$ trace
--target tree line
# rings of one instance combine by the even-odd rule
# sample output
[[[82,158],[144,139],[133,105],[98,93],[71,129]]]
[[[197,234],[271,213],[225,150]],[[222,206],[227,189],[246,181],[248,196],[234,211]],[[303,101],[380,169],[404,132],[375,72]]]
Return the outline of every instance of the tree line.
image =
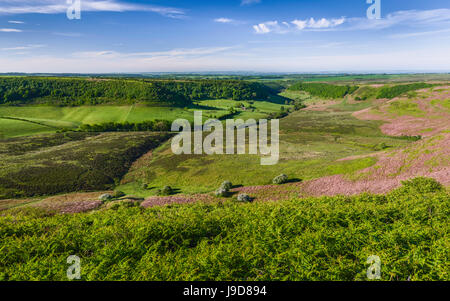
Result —
[[[124,123],[110,122],[95,124],[83,124],[76,130],[83,132],[134,132],[145,131],[162,132],[166,132],[171,130],[171,122],[167,120],[153,120],[149,121],[144,121],[139,123],[135,123],[125,122]]]
[[[261,83],[238,80],[161,80],[167,89],[181,94],[187,98],[194,100],[217,99],[249,100],[265,100],[275,93],[273,89]],[[155,80],[143,80],[146,82],[155,82]]]
[[[123,104],[144,103],[156,105],[185,107],[191,105],[193,100],[209,99],[258,100],[266,100],[274,91],[262,84],[258,83],[230,80],[207,80],[177,81],[130,79],[97,79],[63,78],[21,77],[0,77],[0,104],[18,104],[41,103],[65,106],[108,104]]]

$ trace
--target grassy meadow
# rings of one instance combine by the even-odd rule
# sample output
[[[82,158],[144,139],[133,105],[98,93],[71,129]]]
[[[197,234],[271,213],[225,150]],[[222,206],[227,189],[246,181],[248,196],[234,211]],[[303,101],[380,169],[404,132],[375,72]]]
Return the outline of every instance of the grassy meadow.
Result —
[[[193,121],[194,111],[199,110],[203,111],[203,118],[220,118],[228,114],[230,108],[234,108],[241,103],[248,107],[253,106],[248,112],[237,107],[235,117],[244,119],[255,118],[257,119],[266,118],[268,113],[279,112],[283,105],[269,102],[263,101],[256,101],[251,104],[247,101],[240,102],[231,100],[221,99],[217,100],[209,100],[197,101],[196,105],[188,108],[166,107],[158,107],[141,104],[127,105],[118,106],[114,105],[81,106],[73,107],[67,107],[43,105],[15,106],[0,106],[0,136],[5,138],[55,132],[60,129],[75,129],[82,124],[97,124],[109,122],[125,123],[123,122],[137,123],[150,120],[167,120],[172,121],[180,118]],[[16,118],[16,120],[8,119],[6,118]],[[287,108],[291,106],[284,105]]]
[[[382,134],[379,127],[383,122],[375,121],[363,121],[351,116],[351,112],[315,111],[297,111],[280,120],[280,160],[278,164],[271,166],[261,166],[259,155],[175,155],[171,152],[170,143],[166,143],[153,151],[152,156],[138,162],[122,180],[122,184],[117,188],[127,193],[145,196],[155,194],[158,188],[168,185],[176,188],[185,193],[202,193],[211,191],[217,188],[223,180],[228,180],[237,185],[249,186],[270,184],[273,178],[281,173],[289,174],[293,178],[304,180],[308,180],[335,174],[346,174],[350,176],[353,172],[370,166],[376,163],[376,158],[365,158],[336,162],[336,160],[350,156],[366,154],[387,149],[400,147],[409,143],[408,141]],[[154,188],[149,190],[142,190],[142,183]]]

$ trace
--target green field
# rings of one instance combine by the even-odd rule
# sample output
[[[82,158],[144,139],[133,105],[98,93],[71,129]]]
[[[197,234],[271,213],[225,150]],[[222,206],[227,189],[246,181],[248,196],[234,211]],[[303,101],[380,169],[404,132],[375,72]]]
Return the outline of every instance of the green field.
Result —
[[[242,102],[230,100],[206,100],[197,102],[198,105],[187,108],[165,107],[156,107],[138,104],[134,105],[114,106],[109,105],[65,107],[41,105],[37,106],[0,106],[0,135],[6,138],[11,137],[30,135],[42,133],[55,132],[59,129],[75,129],[82,124],[96,124],[110,122],[114,122],[121,123],[125,122],[136,123],[149,120],[167,120],[172,121],[180,118],[193,121],[194,111],[199,110],[203,111],[203,115],[204,119],[213,117],[218,118],[228,114],[228,109],[242,103],[249,107],[249,102],[244,101]],[[245,111],[238,108],[235,117],[244,119],[253,118],[259,119],[267,117],[267,113],[278,112],[283,105],[262,101],[256,101],[251,103],[254,111]],[[14,121],[1,117],[7,117],[20,118],[20,121]],[[287,109],[289,106],[284,105]]]
[[[5,119],[0,118],[0,139],[8,138],[13,137],[24,136],[32,134],[48,133],[56,131],[55,129],[50,127],[28,122],[24,121]]]

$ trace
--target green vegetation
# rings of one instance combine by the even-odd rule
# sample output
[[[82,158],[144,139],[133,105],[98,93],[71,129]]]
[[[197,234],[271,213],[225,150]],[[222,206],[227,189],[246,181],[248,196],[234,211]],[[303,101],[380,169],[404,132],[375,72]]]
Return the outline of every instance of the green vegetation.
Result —
[[[209,80],[185,81],[144,80],[130,79],[98,79],[62,78],[0,77],[0,104],[16,104],[43,103],[64,106],[94,105],[101,104],[124,104],[143,103],[160,106],[175,106],[182,107],[189,106],[193,100],[216,98],[239,100],[266,100],[272,93],[271,89],[259,83],[240,81]]]
[[[439,108],[444,110],[448,112],[450,112],[450,99],[434,99],[436,100],[432,100],[431,103],[434,106],[439,106]]]
[[[363,86],[358,89],[358,90],[354,92],[355,100],[360,101],[362,101],[370,99],[375,99],[377,96],[378,90],[379,89],[371,86]]]
[[[398,100],[400,101],[395,101],[391,102],[387,108],[387,112],[400,116],[406,115],[420,117],[425,115],[425,112],[421,110],[420,109],[417,103],[413,102],[409,100]]]
[[[173,194],[174,192],[173,188],[169,186],[164,186],[163,188],[158,190],[158,195],[163,196],[168,196]]]
[[[4,119],[0,118],[0,139],[8,138],[13,137],[26,136],[31,134],[48,133],[56,131],[54,128],[34,123],[19,120],[9,119]]]
[[[0,106],[0,136],[5,138],[19,136],[31,135],[40,133],[55,132],[59,130],[74,130],[83,125],[96,125],[101,127],[108,123],[117,123],[121,124],[128,123],[136,124],[159,120],[171,121],[181,118],[193,122],[193,111],[202,110],[204,119],[213,118],[221,119],[228,115],[231,107],[235,112],[232,117],[247,119],[251,118],[258,119],[267,118],[269,114],[279,112],[283,106],[287,109],[292,107],[288,105],[282,105],[265,101],[236,101],[224,99],[198,101],[193,105],[187,108],[169,107],[154,107],[140,104],[119,106],[107,105],[68,107],[61,107],[45,105],[13,106]]]
[[[105,133],[101,134],[83,133],[61,133],[25,138],[15,138],[3,140],[0,146],[0,198],[24,197],[56,194],[66,192],[103,190],[112,188],[128,170],[132,163],[138,158],[170,137],[170,134],[134,133]]]
[[[168,90],[163,83],[156,82],[152,83],[145,83],[140,81],[130,80],[95,80],[79,79],[57,78],[25,78],[18,77],[14,78],[0,78],[0,103],[8,104],[25,103],[43,103],[66,106],[91,105],[106,103],[126,104],[142,102],[157,105],[186,106],[190,104],[190,100],[185,97],[181,94]]]
[[[433,87],[435,85],[424,83],[416,83],[412,84],[401,85],[389,86],[385,86],[381,88],[380,89],[377,95],[377,99],[386,98],[391,99],[401,95],[408,92],[425,88]]]
[[[275,184],[284,184],[288,182],[288,176],[284,174],[282,174],[278,176],[273,179],[272,183]]]
[[[448,265],[450,236],[450,196],[433,180],[421,179],[407,182],[402,187],[387,195],[370,195],[293,199],[289,201],[243,203],[228,201],[223,203],[178,205],[145,209],[129,203],[115,204],[114,208],[87,213],[45,216],[49,214],[36,209],[24,210],[11,209],[3,212],[0,222],[0,280],[66,280],[66,260],[69,255],[79,255],[82,265],[81,280],[345,280],[366,280],[367,258],[373,254],[381,258],[381,280],[450,280]]]
[[[139,123],[128,123],[130,122],[119,123],[111,122],[107,123],[88,125],[90,124],[85,124],[79,127],[77,131],[88,132],[128,132],[132,131],[137,132],[144,131],[167,132],[171,130],[171,122],[166,120],[157,120],[153,121],[147,121]]]
[[[304,91],[310,93],[311,95],[321,97],[327,99],[334,99],[341,98],[356,91],[360,87],[354,86],[344,85],[335,85],[320,83],[309,83],[299,82],[289,87],[289,90],[298,91]]]
[[[216,190],[224,180],[228,180],[237,185],[249,186],[271,184],[274,177],[283,173],[287,174],[293,179],[309,180],[329,175],[340,174],[351,174],[356,171],[370,166],[376,163],[376,158],[365,158],[336,162],[336,160],[351,156],[366,154],[385,148],[394,148],[406,145],[411,141],[387,136],[381,133],[379,126],[383,123],[378,121],[363,121],[351,116],[351,112],[297,111],[280,120],[280,161],[274,166],[260,166],[260,155],[175,155],[171,152],[170,144],[165,144],[153,151],[152,157],[141,161],[139,166],[134,166],[123,179],[119,189],[131,195],[148,196],[156,194],[155,189],[142,190],[142,183],[147,183],[149,187],[161,187],[168,185],[178,188],[183,193],[206,193]]]

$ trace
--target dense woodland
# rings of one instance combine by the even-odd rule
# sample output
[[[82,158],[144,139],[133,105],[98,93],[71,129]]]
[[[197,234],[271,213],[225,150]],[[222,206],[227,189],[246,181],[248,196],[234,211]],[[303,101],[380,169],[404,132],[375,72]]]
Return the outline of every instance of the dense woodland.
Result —
[[[253,100],[263,100],[268,98],[273,90],[261,84],[241,81],[225,80],[165,81],[161,80],[111,79],[97,79],[59,78],[6,77],[0,79],[0,104],[18,104],[41,103],[65,106],[91,105],[111,103],[120,104],[145,103],[155,105],[181,106],[189,106],[195,100],[212,98],[216,99]]]
[[[291,86],[289,89],[295,91],[304,91],[310,93],[311,95],[329,99],[334,99],[341,98],[348,94],[351,94],[358,89],[358,86],[340,85],[334,85],[322,83],[308,83],[300,82]]]
[[[433,87],[433,84],[421,83],[415,83],[413,84],[400,85],[390,86],[385,86],[381,88],[378,92],[377,97],[379,99],[383,98],[387,98],[391,99],[401,95],[407,92],[425,88]]]

